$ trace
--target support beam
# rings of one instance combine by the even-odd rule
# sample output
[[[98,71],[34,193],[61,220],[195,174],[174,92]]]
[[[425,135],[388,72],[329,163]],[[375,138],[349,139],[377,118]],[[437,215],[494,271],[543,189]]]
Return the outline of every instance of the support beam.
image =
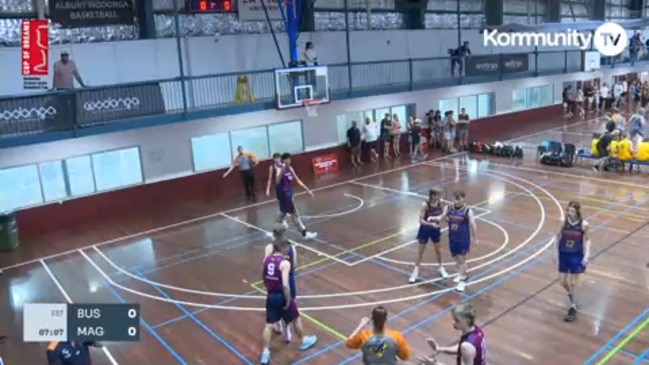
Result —
[[[597,20],[602,21],[606,20],[606,0],[592,0],[592,4],[589,15],[589,19],[592,20]]]
[[[488,27],[500,26],[503,25],[503,17],[504,9],[503,0],[484,0],[485,24]]]
[[[547,0],[546,7],[546,23],[561,23],[561,0]]]
[[[136,8],[137,20],[138,25],[139,23],[139,39],[153,39],[157,38],[157,35],[155,25],[153,1],[135,1],[134,4]]]

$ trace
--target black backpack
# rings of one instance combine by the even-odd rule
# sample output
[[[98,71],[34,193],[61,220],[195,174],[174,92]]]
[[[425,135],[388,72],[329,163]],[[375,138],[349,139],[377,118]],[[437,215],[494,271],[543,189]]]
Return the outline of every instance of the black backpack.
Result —
[[[553,166],[570,167],[573,165],[575,158],[576,150],[576,146],[573,144],[566,144],[561,147],[560,143],[558,147],[556,144],[549,146],[548,151],[542,154],[540,162],[543,164]]]
[[[516,145],[514,149],[514,153],[513,157],[521,159],[524,157],[524,152],[522,148],[523,147],[517,146]]]
[[[502,146],[500,152],[500,156],[510,158],[514,157],[515,150],[513,146],[504,144],[506,145],[504,145]]]

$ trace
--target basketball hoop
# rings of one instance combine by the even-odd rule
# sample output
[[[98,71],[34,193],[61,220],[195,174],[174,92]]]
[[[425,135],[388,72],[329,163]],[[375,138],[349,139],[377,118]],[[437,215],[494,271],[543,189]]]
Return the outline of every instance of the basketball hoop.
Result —
[[[318,105],[322,103],[318,100],[312,99],[308,100],[303,100],[303,104],[306,109],[307,113],[309,117],[317,117],[318,115]]]

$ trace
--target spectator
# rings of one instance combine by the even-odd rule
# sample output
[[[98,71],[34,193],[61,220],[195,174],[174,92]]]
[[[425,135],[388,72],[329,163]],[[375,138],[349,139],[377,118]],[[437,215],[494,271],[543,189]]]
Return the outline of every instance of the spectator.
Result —
[[[572,117],[574,110],[574,103],[572,95],[572,85],[567,85],[564,89],[562,95],[563,103],[565,107],[565,112],[568,117]]]
[[[304,61],[305,59],[306,66],[310,67],[314,66],[318,66],[318,59],[314,46],[313,42],[308,41],[305,45],[305,49],[303,53]]]
[[[234,159],[230,168],[223,174],[223,178],[225,178],[237,167],[241,173],[242,179],[244,186],[246,197],[249,200],[256,200],[256,189],[254,168],[259,162],[258,158],[253,154],[249,152],[246,152],[242,146],[237,146],[238,154]]]
[[[90,352],[90,347],[95,347],[100,348],[104,346],[97,342],[78,342],[73,341],[69,342],[52,342],[48,345],[46,353],[47,353],[47,357],[48,365],[90,365],[92,364]]]
[[[425,159],[427,156],[426,152],[422,150],[421,146],[422,146],[421,142],[422,134],[421,119],[415,119],[411,128],[409,131],[413,150],[411,154],[413,161],[416,161],[420,159]]]
[[[380,128],[381,128],[380,133],[380,138],[383,143],[383,149],[384,157],[386,160],[390,158],[390,145],[391,141],[392,121],[389,113],[386,113],[381,121]]]
[[[400,151],[401,129],[401,124],[399,118],[397,114],[393,114],[392,118],[391,131],[390,129],[391,141],[393,150],[393,154],[395,158],[400,156]]]
[[[76,104],[76,94],[70,91],[74,89],[74,80],[76,80],[82,88],[86,86],[80,75],[75,62],[69,58],[69,53],[63,50],[60,55],[60,60],[55,62],[53,66],[53,80],[52,85],[54,90],[59,91],[67,91],[56,95],[54,99],[56,100],[57,110],[62,111],[55,116],[55,129],[67,129],[73,124],[82,124],[77,119]]]
[[[361,132],[357,125],[357,121],[352,121],[352,125],[347,131],[347,143],[350,153],[351,162],[353,166],[357,166],[362,164],[361,157]]]
[[[364,125],[362,130],[363,138],[367,145],[370,153],[370,157],[372,162],[376,162],[379,156],[377,151],[378,137],[379,133],[378,132],[377,127],[373,120],[368,116],[365,121],[365,125]]]
[[[456,125],[457,139],[458,143],[458,147],[460,151],[468,151],[468,141],[470,118],[467,113],[465,108],[462,108]]]
[[[621,81],[617,81],[613,87],[613,95],[612,106],[616,108],[619,108],[623,103],[622,97],[625,91],[624,92],[624,87]]]
[[[451,76],[454,77],[455,73],[456,65],[458,69],[458,76],[462,76],[463,72],[463,68],[464,62],[471,54],[470,46],[468,41],[465,41],[462,45],[455,49],[450,49],[449,54],[451,57]]]
[[[611,98],[610,89],[607,83],[603,83],[600,89],[600,106],[599,104],[600,109],[606,109],[610,108],[610,104]]]

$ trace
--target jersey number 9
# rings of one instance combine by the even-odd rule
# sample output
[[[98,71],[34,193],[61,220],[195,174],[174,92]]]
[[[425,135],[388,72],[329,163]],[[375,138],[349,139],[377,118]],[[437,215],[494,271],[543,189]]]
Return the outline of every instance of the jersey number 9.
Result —
[[[275,264],[271,263],[267,265],[267,275],[272,276],[275,274],[275,268],[276,270]]]

